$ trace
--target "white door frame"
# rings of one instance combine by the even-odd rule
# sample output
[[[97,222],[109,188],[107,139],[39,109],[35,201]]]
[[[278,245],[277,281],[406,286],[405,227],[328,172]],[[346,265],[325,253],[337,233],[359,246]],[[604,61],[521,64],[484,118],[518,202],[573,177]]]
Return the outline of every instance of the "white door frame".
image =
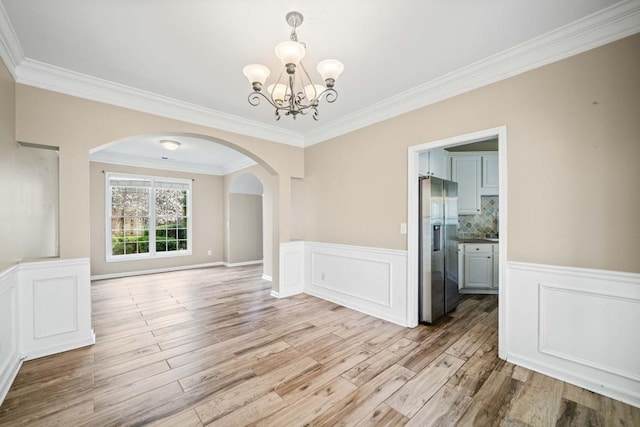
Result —
[[[507,352],[505,315],[506,311],[506,295],[508,288],[506,273],[507,246],[507,131],[506,125],[408,147],[408,191],[407,222],[408,226],[407,243],[408,254],[407,263],[407,326],[416,327],[418,323],[418,201],[418,176],[419,154],[428,150],[472,143],[498,137],[499,151],[499,292],[499,338],[498,351],[499,357],[505,359]]]

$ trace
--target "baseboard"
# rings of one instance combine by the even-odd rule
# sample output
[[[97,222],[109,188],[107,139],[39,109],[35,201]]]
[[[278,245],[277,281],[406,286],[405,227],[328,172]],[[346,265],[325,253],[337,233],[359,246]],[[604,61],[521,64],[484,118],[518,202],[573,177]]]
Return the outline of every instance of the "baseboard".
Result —
[[[251,261],[237,262],[233,263],[223,262],[224,267],[236,267],[252,265],[262,264],[264,260],[255,260]]]
[[[558,379],[635,406],[640,407],[640,335],[633,332],[633,328],[640,323],[640,274],[601,270],[552,266],[515,262],[508,262],[505,295],[505,318],[501,326],[506,337],[505,354],[507,360]]]
[[[92,329],[90,336],[82,339],[76,340],[45,348],[40,348],[36,351],[28,352],[24,354],[24,360],[31,360],[43,357],[76,349],[83,347],[89,346],[95,344],[96,340],[95,334]]]
[[[180,266],[134,271],[113,273],[97,275],[92,275],[90,279],[93,281],[96,280],[101,280],[119,278],[142,275],[152,274],[175,271],[203,268],[215,267],[224,265],[224,262],[214,262],[210,263],[199,264]]]
[[[12,362],[12,366],[8,366],[5,372],[0,377],[0,406],[1,406],[13,383],[23,363],[23,359],[18,358]]]
[[[270,292],[270,296],[271,296],[275,298],[281,298],[280,294],[277,291],[273,290]]]
[[[262,279],[268,281],[272,282],[273,280],[272,276],[263,274],[262,277]]]

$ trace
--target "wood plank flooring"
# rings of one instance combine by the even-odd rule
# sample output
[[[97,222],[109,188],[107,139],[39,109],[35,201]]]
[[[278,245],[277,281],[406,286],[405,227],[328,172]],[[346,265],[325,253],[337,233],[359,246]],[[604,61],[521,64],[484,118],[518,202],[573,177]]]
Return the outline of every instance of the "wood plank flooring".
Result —
[[[436,325],[404,328],[304,294],[279,300],[270,296],[271,283],[261,280],[261,267],[211,268],[93,282],[93,323],[98,342],[93,346],[25,362],[0,410],[0,425],[77,426],[153,425],[158,426],[240,426],[288,426],[307,425],[330,426],[442,426],[453,425],[494,426],[640,426],[640,410],[497,359],[497,298],[493,296],[465,296],[457,310]]]

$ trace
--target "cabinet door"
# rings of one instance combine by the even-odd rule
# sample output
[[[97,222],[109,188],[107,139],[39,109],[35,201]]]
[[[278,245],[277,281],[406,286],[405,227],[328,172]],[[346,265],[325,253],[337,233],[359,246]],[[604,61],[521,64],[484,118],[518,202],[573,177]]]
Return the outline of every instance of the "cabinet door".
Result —
[[[458,214],[480,214],[480,198],[479,185],[481,177],[481,156],[454,156],[451,159],[452,182],[453,181],[458,183]]]
[[[448,179],[447,174],[445,149],[435,149],[429,151],[429,164],[430,174],[433,176],[444,179]]]
[[[488,288],[492,286],[493,254],[485,253],[465,253],[465,286],[471,288]]]
[[[489,155],[482,155],[482,188],[485,190],[495,190],[496,195],[499,187],[499,165],[498,154],[491,154]],[[491,191],[484,191],[483,194],[489,195],[493,195]]]

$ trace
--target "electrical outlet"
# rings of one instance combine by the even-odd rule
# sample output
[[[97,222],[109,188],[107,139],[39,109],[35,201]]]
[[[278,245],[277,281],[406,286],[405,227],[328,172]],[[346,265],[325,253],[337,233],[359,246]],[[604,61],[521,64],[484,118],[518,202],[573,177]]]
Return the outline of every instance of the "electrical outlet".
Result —
[[[207,253],[208,256],[211,256],[212,254],[212,250],[208,250]]]
[[[400,233],[403,234],[407,234],[407,224],[405,223],[401,223],[400,226]]]

